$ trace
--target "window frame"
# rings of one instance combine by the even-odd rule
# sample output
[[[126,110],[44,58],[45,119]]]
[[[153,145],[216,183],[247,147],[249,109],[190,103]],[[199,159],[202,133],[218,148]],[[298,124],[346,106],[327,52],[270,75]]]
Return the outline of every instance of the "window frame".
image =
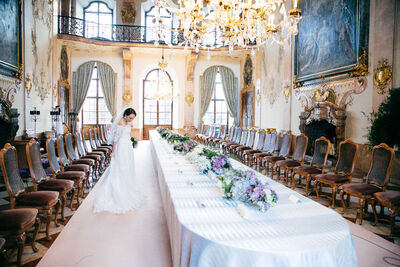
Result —
[[[93,78],[93,74],[89,85],[95,80],[96,80],[96,95],[95,97],[86,95],[85,100],[86,102],[86,99],[96,99],[96,122],[95,124],[89,123],[84,123],[84,106],[82,106],[82,108],[80,112],[81,122],[82,127],[86,126],[85,125],[89,126],[96,125],[107,125],[107,123],[103,124],[100,124],[99,121],[99,99],[104,99],[104,91],[102,97],[99,97],[99,90],[102,90],[99,85],[100,81],[99,75],[98,72],[97,65],[96,63],[94,67],[96,70],[97,75],[96,78]],[[93,111],[88,111],[91,112]],[[112,115],[111,118],[112,120]]]
[[[217,113],[216,108],[217,110],[217,102],[221,102],[221,101],[225,102],[225,106],[226,104],[226,99],[224,94],[224,99],[220,99],[216,98],[216,96],[217,84],[221,84],[222,87],[222,81],[218,81],[218,83],[216,78],[213,91],[213,95],[210,101],[209,107],[208,107],[207,111],[210,107],[210,105],[213,105],[213,113],[212,111],[213,116],[213,120],[212,124],[221,124],[216,122]],[[229,119],[230,115],[228,110],[226,107],[226,115],[227,117],[225,126],[229,127]],[[211,112],[206,112],[205,116],[210,113],[212,113]],[[218,69],[217,75],[220,75],[220,73]],[[221,125],[223,125],[222,122]]]
[[[156,40],[150,40],[150,38],[148,38],[148,34],[147,36],[148,30],[147,32],[148,27],[152,27],[147,25],[147,18],[150,17],[155,18],[155,15],[148,15],[148,13],[149,13],[156,9],[157,8],[153,5],[148,11],[145,11],[145,19],[144,17],[145,25],[145,33],[144,35],[146,42],[154,41]],[[173,29],[174,22],[174,18],[173,14],[172,14],[166,9],[162,7],[160,8],[162,8],[170,15],[168,16],[161,16],[161,18],[166,19],[170,19],[171,23],[171,25],[167,25],[172,29]],[[172,42],[173,35],[171,32],[171,40]],[[161,41],[162,43],[162,40],[159,40],[159,42]]]
[[[157,101],[157,113],[156,111],[157,117],[157,124],[146,124],[146,117],[145,101],[148,100],[152,100],[146,98],[146,81],[153,81],[148,79],[149,75],[154,71],[157,71],[157,78],[159,81],[160,72],[163,71],[159,68],[154,68],[148,72],[143,80],[143,125],[146,126],[171,126],[172,128],[173,122],[173,104],[174,102],[172,97],[171,102],[171,113],[170,111],[171,117],[171,123],[169,124],[160,124],[159,122],[160,108],[160,104],[158,99],[154,99]],[[173,81],[170,75],[166,70],[165,73],[169,79],[169,80],[171,84],[172,92],[172,96],[173,94]],[[163,112],[161,113],[165,113],[167,112]]]
[[[99,20],[100,14],[111,14],[111,21],[112,23],[110,24],[111,28],[111,38],[112,36],[112,29],[114,18],[114,14],[113,9],[109,7],[107,3],[102,1],[91,1],[87,6],[83,8],[83,11],[84,33],[86,36],[86,13],[97,14],[97,36],[93,38],[104,38],[100,36],[100,18]],[[86,11],[92,4],[96,3],[98,4],[97,12],[90,11]],[[100,9],[100,4],[104,4],[110,11],[111,12],[101,12]]]

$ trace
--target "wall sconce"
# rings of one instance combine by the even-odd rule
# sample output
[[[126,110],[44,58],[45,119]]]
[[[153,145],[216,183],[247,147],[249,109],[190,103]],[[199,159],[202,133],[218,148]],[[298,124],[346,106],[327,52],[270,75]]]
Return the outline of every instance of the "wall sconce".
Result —
[[[132,97],[129,91],[125,91],[125,92],[122,98],[123,98],[123,99],[126,103],[130,103],[132,101]]]
[[[284,87],[284,91],[283,91],[285,98],[286,103],[288,103],[288,101],[290,94],[290,86],[288,84]]]
[[[384,59],[378,62],[378,66],[374,71],[373,79],[375,85],[378,89],[378,94],[385,94],[385,90],[387,86],[391,81],[392,77],[392,67],[388,64],[387,59]]]
[[[193,103],[194,99],[193,95],[190,91],[185,97],[185,100],[186,102],[189,106]]]
[[[260,102],[261,98],[260,90],[258,89],[257,88],[256,97],[256,101],[259,102]]]
[[[29,74],[27,74],[25,78],[25,87],[27,95],[27,97],[30,97],[30,93],[32,88],[31,78]]]

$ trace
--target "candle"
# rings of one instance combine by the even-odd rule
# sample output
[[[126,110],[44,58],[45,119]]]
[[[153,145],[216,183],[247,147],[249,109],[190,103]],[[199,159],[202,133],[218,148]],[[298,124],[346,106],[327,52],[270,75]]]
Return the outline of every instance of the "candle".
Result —
[[[297,10],[298,2],[297,0],[293,0],[293,4],[295,10],[296,8]]]

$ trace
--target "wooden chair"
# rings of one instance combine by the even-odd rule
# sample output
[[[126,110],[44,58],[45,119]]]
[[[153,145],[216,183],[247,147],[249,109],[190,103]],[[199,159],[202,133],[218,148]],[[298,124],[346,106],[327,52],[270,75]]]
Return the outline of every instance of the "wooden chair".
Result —
[[[58,212],[60,208],[59,193],[55,191],[43,191],[27,192],[24,183],[19,174],[19,171],[17,163],[17,157],[16,148],[7,143],[0,152],[0,162],[4,180],[8,194],[10,198],[10,203],[11,209],[18,208],[36,208],[38,211],[46,216],[46,239],[51,241],[49,230],[53,209],[56,205],[55,224],[57,225]]]
[[[270,156],[263,157],[262,162],[263,160],[263,167],[266,171],[266,173],[268,173],[269,165],[271,170],[271,177],[272,179],[274,175],[275,165],[277,161],[284,160],[288,157],[292,140],[292,135],[289,133],[285,133],[283,136],[282,144],[279,153],[279,155],[275,156],[272,155]]]
[[[61,204],[61,218],[63,222],[65,220],[64,213],[66,202],[67,195],[70,191],[74,190],[74,185],[73,181],[64,179],[52,179],[52,177],[48,177],[45,171],[41,162],[40,144],[34,139],[31,139],[26,146],[26,155],[28,162],[31,177],[33,184],[34,191],[40,190],[41,191],[58,191]],[[70,202],[72,203],[72,199],[75,194],[71,194],[71,198]]]
[[[46,149],[49,162],[50,168],[53,174],[53,178],[58,179],[64,179],[73,181],[75,190],[74,189],[73,194],[71,197],[70,209],[72,210],[72,203],[74,195],[76,191],[76,200],[78,205],[80,205],[79,196],[80,198],[82,188],[83,186],[83,182],[86,176],[86,172],[79,171],[67,170],[62,168],[59,163],[56,154],[56,145],[54,140],[50,136],[46,141]]]
[[[74,135],[75,142],[75,146],[80,158],[86,158],[90,159],[95,160],[95,165],[96,173],[95,177],[99,179],[99,175],[103,172],[106,167],[104,154],[101,152],[96,152],[86,153],[83,147],[81,136],[82,135],[78,132],[77,131]]]
[[[280,170],[283,169],[285,174],[284,176],[285,182],[287,185],[289,178],[289,173],[291,173],[291,178],[293,175],[293,170],[295,167],[302,166],[303,164],[304,159],[308,143],[308,137],[303,134],[301,134],[296,137],[296,141],[294,151],[291,159],[282,160],[276,162],[276,170],[278,175],[277,179],[279,179],[280,174]]]
[[[389,210],[389,219],[383,218],[379,218],[380,222],[381,221],[389,222],[391,227],[390,235],[393,235],[394,231],[396,227],[395,220],[396,216],[398,216],[400,211],[400,192],[398,191],[386,191],[384,192],[380,192],[374,193],[374,199],[372,205],[375,220],[373,224],[374,225],[376,225],[378,221],[378,217],[376,211],[376,203],[380,204],[381,208],[381,214],[383,214],[383,207],[387,207]]]
[[[330,145],[330,141],[324,137],[319,137],[321,138],[316,139],[314,144],[315,144],[313,157],[310,165],[304,166],[298,166],[293,169],[292,182],[292,189],[295,189],[297,187],[305,188],[306,195],[309,195],[309,190],[311,183],[312,178],[319,174],[323,174],[326,163]],[[302,177],[305,177],[305,185],[301,185]],[[298,185],[296,182],[295,175],[298,174],[299,176]]]
[[[196,134],[194,139],[199,142],[200,142],[201,138],[201,136],[203,136],[207,134],[207,131],[208,125],[203,124],[200,133]]]
[[[339,189],[343,184],[350,183],[352,178],[352,174],[354,169],[356,156],[358,149],[358,145],[351,140],[347,139],[339,144],[338,156],[338,160],[333,174],[330,173],[326,174],[319,174],[315,176],[315,181],[314,186],[316,193],[318,199],[320,195],[328,198],[328,195],[324,195],[320,194],[321,187],[325,185],[331,187],[332,191],[331,197],[332,201],[331,205],[334,209],[336,200],[336,195]]]
[[[238,147],[235,149],[235,153],[238,157],[240,159],[243,161],[244,161],[243,156],[244,151],[248,150],[252,150],[253,149],[255,136],[256,131],[253,127],[249,132],[248,130],[248,138],[246,144]]]
[[[277,139],[277,134],[276,132],[272,132],[270,133],[266,133],[265,138],[264,144],[263,145],[262,152],[258,152],[253,154],[253,161],[255,165],[256,163],[257,169],[261,171],[263,163],[263,158],[268,156],[272,156],[277,149],[278,144]]]
[[[216,137],[211,139],[209,142],[210,145],[215,146],[222,140],[226,140],[225,139],[227,136],[227,126],[223,125],[221,125],[221,128]]]
[[[92,146],[90,140],[89,142],[91,150],[89,149],[87,145],[87,141],[85,137],[85,132],[83,128],[81,131],[81,135],[82,143],[84,150],[86,154],[98,154],[105,158],[105,162],[104,165],[108,165],[110,161],[110,154],[108,149],[92,149]]]
[[[246,144],[247,140],[248,132],[250,132],[246,129],[244,130],[242,130],[242,134],[239,142],[234,144],[232,144],[227,147],[228,153],[234,154],[237,147],[244,146]]]
[[[219,137],[220,133],[217,129],[217,126],[214,125],[212,129],[211,135],[208,137],[204,139],[204,143],[205,145],[209,145],[210,143],[213,139],[217,139]]]
[[[36,246],[36,239],[40,228],[41,222],[38,216],[38,209],[32,208],[21,208],[17,209],[0,210],[0,234],[8,239],[8,240],[15,239],[17,244],[17,266],[21,266],[21,261],[25,243],[26,239],[26,231],[34,226],[34,232],[31,245],[33,251],[37,253],[38,249]]]
[[[97,147],[107,147],[111,149],[112,149],[112,144],[108,144],[104,142],[101,142],[100,138],[100,134],[98,130],[98,128],[94,128],[93,130],[93,134],[94,140],[96,143]]]
[[[80,158],[75,149],[74,144],[73,136],[70,132],[65,135],[65,143],[66,153],[70,163],[73,165],[80,164],[89,166],[89,178],[91,175],[92,179],[97,172],[97,170],[96,161],[92,159],[86,158]]]
[[[91,147],[92,151],[100,151],[106,154],[107,163],[109,163],[111,159],[111,156],[112,148],[108,147],[97,146],[97,145],[94,139],[92,129],[88,129],[89,137],[89,143]],[[84,136],[84,134],[81,135]],[[84,138],[83,140],[85,141]]]
[[[261,153],[262,148],[263,148],[265,137],[265,131],[261,129],[260,129],[256,132],[258,132],[258,140],[255,149],[251,149],[243,151],[243,160],[244,164],[251,166],[253,165],[253,161],[252,161],[254,153]]]
[[[386,190],[386,186],[389,181],[389,178],[393,161],[394,154],[394,150],[385,144],[383,142],[382,144],[375,146],[372,151],[372,161],[371,166],[364,183],[352,183],[344,184],[340,193],[343,209],[344,211],[347,203],[348,206],[350,195],[358,198],[360,207],[359,211],[360,217],[360,224],[362,224],[364,213],[364,208],[367,209],[368,200],[373,197],[374,193],[380,192]],[[347,193],[347,202],[346,204],[344,198]],[[357,222],[357,215],[356,220]]]
[[[232,125],[228,138],[226,140],[222,140],[220,143],[221,147],[221,149],[225,151],[225,147],[229,144],[234,143],[235,138],[236,138],[238,127],[233,127]]]
[[[225,153],[229,153],[229,150],[230,146],[238,144],[240,142],[242,134],[242,129],[240,127],[236,127],[235,133],[234,135],[234,139],[230,142],[224,142],[222,145],[222,147]]]

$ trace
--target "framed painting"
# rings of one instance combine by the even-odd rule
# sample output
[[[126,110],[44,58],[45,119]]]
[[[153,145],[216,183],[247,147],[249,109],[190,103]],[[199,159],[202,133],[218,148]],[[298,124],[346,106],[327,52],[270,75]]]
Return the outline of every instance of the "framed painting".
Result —
[[[70,124],[68,113],[70,112],[71,107],[70,90],[70,86],[68,83],[59,81],[58,85],[59,89],[58,96],[58,104],[60,108],[60,112],[61,122],[64,124],[69,126]]]
[[[367,66],[368,43],[369,33],[369,0],[300,0],[299,7],[302,11],[302,18],[299,23],[299,32],[295,39],[295,70],[296,82],[301,83],[308,82],[319,79],[349,73],[358,68],[360,64]]]
[[[0,74],[20,78],[22,70],[21,63],[21,18],[20,5],[21,1],[17,0],[3,0],[0,6],[0,34],[1,38],[0,43]]]

